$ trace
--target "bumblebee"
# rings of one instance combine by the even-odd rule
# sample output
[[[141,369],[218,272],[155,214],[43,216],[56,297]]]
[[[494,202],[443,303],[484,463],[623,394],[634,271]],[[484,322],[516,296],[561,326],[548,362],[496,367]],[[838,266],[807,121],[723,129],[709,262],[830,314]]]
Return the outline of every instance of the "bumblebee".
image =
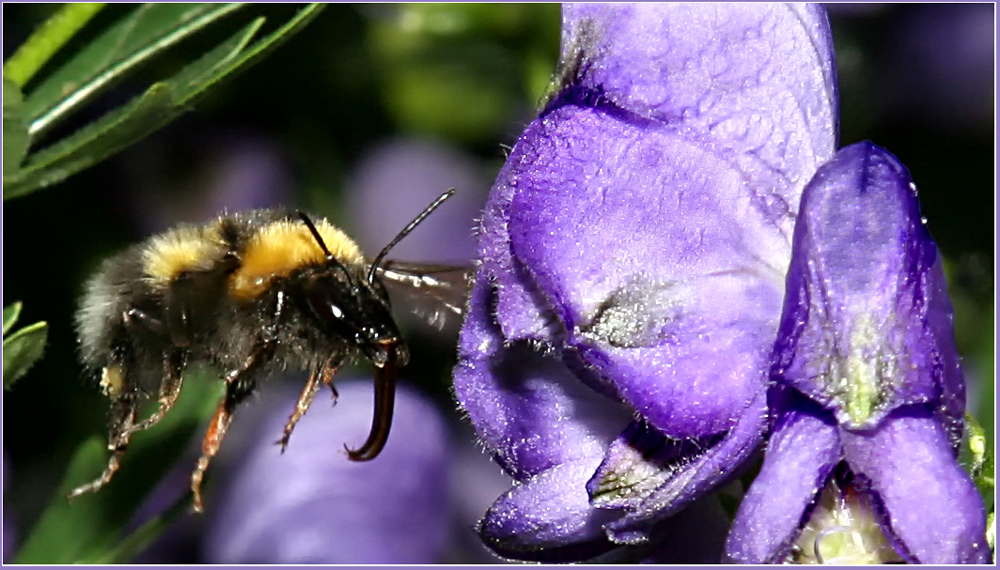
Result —
[[[226,388],[204,435],[202,452],[191,478],[194,509],[202,510],[201,482],[231,423],[235,408],[252,393],[261,378],[286,369],[309,371],[309,377],[279,441],[283,451],[298,421],[302,418],[323,384],[337,394],[332,379],[345,360],[360,354],[374,365],[375,399],[372,427],[366,441],[357,449],[346,448],[350,461],[368,461],[378,456],[388,438],[393,410],[396,368],[407,364],[409,352],[391,313],[384,278],[432,289],[437,283],[430,268],[383,261],[390,250],[454,192],[453,188],[439,197],[403,229],[369,264],[351,238],[326,220],[295,211],[260,210],[224,215],[203,226],[182,225],[108,258],[87,285],[76,320],[81,359],[111,401],[108,448],[112,456],[100,477],[72,491],[69,498],[100,489],[112,479],[133,435],[156,424],[171,410],[181,391],[185,368],[192,364],[209,364],[222,370]],[[159,407],[148,417],[138,422],[138,406],[155,394]],[[459,312],[459,304],[451,303],[448,308]]]

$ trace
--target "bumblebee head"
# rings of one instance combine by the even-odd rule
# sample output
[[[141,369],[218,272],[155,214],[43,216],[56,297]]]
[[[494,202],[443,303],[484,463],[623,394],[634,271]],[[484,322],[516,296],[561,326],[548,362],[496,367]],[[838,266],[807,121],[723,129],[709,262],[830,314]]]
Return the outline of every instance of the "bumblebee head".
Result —
[[[326,333],[348,341],[364,354],[377,368],[383,368],[391,359],[395,365],[404,365],[408,359],[408,352],[399,330],[392,316],[386,291],[373,273],[366,274],[365,267],[354,267],[341,261],[331,254],[312,222],[303,212],[298,213],[310,230],[325,254],[325,261],[320,265],[312,268],[301,276],[301,299],[305,310]]]
[[[387,298],[382,287],[374,287],[337,260],[328,260],[326,264],[303,277],[302,292],[307,311],[315,320],[322,330],[352,343],[377,367],[382,368],[394,353],[395,364],[404,365],[408,355],[399,330],[391,314]]]

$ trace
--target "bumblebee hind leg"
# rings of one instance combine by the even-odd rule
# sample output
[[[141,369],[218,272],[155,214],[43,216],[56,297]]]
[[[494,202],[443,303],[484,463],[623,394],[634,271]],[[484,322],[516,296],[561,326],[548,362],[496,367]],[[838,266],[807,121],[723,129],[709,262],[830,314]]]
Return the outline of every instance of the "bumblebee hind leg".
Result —
[[[99,490],[110,481],[120,465],[121,458],[127,449],[133,431],[132,428],[137,417],[138,401],[134,390],[124,390],[122,394],[114,398],[112,406],[108,445],[108,449],[112,454],[104,471],[99,477],[91,482],[76,488],[68,495],[66,499],[71,500],[83,494]],[[114,369],[110,372],[106,369],[104,373],[104,378],[121,374],[120,369]]]
[[[202,500],[201,487],[204,475],[212,459],[217,453],[232,421],[235,407],[252,393],[255,386],[254,375],[273,355],[275,348],[275,341],[263,341],[257,346],[241,368],[226,373],[226,393],[218,405],[203,439],[202,453],[191,476],[191,488],[193,495],[193,507],[196,512],[202,512]]]
[[[273,359],[277,346],[278,332],[286,306],[286,296],[283,290],[277,289],[271,301],[269,311],[272,317],[269,325],[265,328],[248,355],[238,368],[229,371],[225,376],[226,392],[216,409],[203,440],[202,451],[191,477],[191,488],[193,495],[193,507],[196,512],[201,512],[203,507],[201,487],[204,476],[211,461],[217,453],[232,421],[234,411],[237,405],[249,396],[255,388],[257,372]]]

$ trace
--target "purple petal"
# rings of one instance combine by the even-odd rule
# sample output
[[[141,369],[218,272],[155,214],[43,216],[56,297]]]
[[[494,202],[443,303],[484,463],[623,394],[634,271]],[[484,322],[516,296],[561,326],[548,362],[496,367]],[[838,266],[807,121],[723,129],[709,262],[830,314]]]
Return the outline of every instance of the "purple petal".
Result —
[[[887,413],[900,405],[934,401],[945,391],[954,412],[962,407],[962,379],[951,329],[951,313],[936,247],[921,220],[915,187],[904,167],[892,155],[868,142],[843,148],[832,161],[822,167],[805,191],[795,237],[795,251],[788,278],[788,294],[775,359],[776,372],[789,384],[835,410],[840,424],[873,427]]]
[[[628,421],[629,411],[588,388],[557,359],[540,354],[523,344],[505,347],[488,312],[494,291],[481,278],[475,284],[466,321],[461,334],[459,350],[460,361],[454,372],[455,392],[485,445],[508,472],[517,479],[533,476],[562,463],[589,459],[598,463],[610,441]]]
[[[821,13],[755,8],[718,12],[717,6],[697,15],[694,36],[709,47],[695,48],[684,35],[671,35],[671,24],[693,16],[686,7],[595,7],[567,8],[563,71],[579,74],[565,79],[564,91],[521,137],[498,180],[484,219],[483,268],[498,280],[497,317],[507,338],[565,339],[587,363],[616,385],[622,397],[668,436],[689,437],[724,431],[760,387],[775,328],[797,193],[813,169],[833,152],[832,78],[825,48],[816,51],[809,34],[827,37]],[[764,52],[806,49],[797,61],[812,70],[791,86],[781,83],[782,97],[773,96],[760,80],[785,69]],[[757,112],[745,125],[764,126],[760,133],[734,124]],[[808,117],[785,125],[786,114],[803,112]],[[816,146],[794,138],[801,135],[820,141]],[[808,160],[785,155],[806,152]],[[618,62],[618,49],[629,65]]]
[[[549,481],[571,465],[597,465],[622,423],[612,432],[621,400],[664,436],[719,444],[685,464],[674,484],[658,480],[638,510],[608,528],[617,541],[640,536],[657,511],[671,512],[729,477],[759,441],[763,420],[763,393],[781,302],[799,193],[817,166],[833,155],[836,115],[832,46],[824,13],[817,8],[642,6],[571,6],[566,7],[559,85],[540,117],[532,122],[513,148],[484,208],[479,243],[480,266],[462,334],[455,376],[456,394],[486,445],[508,472],[524,482],[545,479],[549,487],[562,489],[567,481]],[[520,537],[524,521],[536,516],[570,532],[565,540],[588,542],[594,507],[579,501],[543,514],[529,511],[535,499],[520,501],[517,488],[495,508],[494,546],[526,550],[559,546],[557,538]]]
[[[525,560],[541,560],[551,562],[584,560],[601,554],[615,546],[604,537],[603,525],[615,515],[611,512],[591,508],[584,484],[597,466],[597,460],[584,460],[561,464],[524,481],[499,498],[480,523],[479,531],[484,541],[500,555]]]
[[[833,43],[825,11],[820,5],[735,4],[567,4],[564,8],[563,35],[564,68],[582,68],[576,81],[582,88],[599,92],[616,107],[676,128],[688,138],[702,141],[735,163],[764,209],[787,218],[778,222],[789,237],[800,190],[818,166],[830,157],[834,151],[837,99]]]
[[[532,124],[524,137],[535,141],[537,166],[520,176],[508,217],[512,251],[550,303],[568,332],[568,343],[579,349],[583,359],[618,386],[622,396],[660,430],[677,438],[724,431],[755,392],[759,391],[780,305],[784,245],[780,235],[769,233],[749,211],[739,174],[714,155],[668,132],[652,131],[615,120],[598,111],[569,107],[550,113],[544,122]]]
[[[867,478],[876,496],[888,514],[890,531],[903,545],[916,562],[930,564],[989,563],[990,553],[985,536],[986,516],[982,498],[968,475],[957,462],[949,435],[938,419],[929,413],[910,416],[897,413],[886,419],[875,432],[854,434],[845,431],[843,438],[847,461],[854,472]]]
[[[792,407],[779,418],[769,442],[762,467],[741,503],[726,543],[726,558],[734,562],[757,564],[781,562],[799,533],[811,504],[821,491],[833,469],[843,456],[837,428],[829,415],[815,409],[815,405],[797,396],[799,409]],[[779,391],[779,397],[790,398],[796,397]]]
[[[741,465],[756,450],[766,423],[767,413],[765,393],[761,392],[747,406],[738,422],[727,433],[693,440],[665,440],[661,434],[627,432],[613,443],[603,463],[587,486],[594,505],[602,508],[625,509],[625,515],[607,525],[608,534],[615,541],[629,543],[646,539],[654,529],[652,524],[671,516],[731,478],[735,467]]]
[[[286,405],[276,406],[267,421],[265,434],[232,470],[214,509],[210,509],[204,555],[210,563],[369,563],[376,564],[441,562],[448,529],[447,433],[442,417],[432,404],[404,386],[398,390],[392,432],[384,450],[375,461],[360,463],[348,461],[342,444],[354,446],[365,440],[371,423],[372,389],[369,381],[336,383],[340,396],[336,407],[321,395],[296,428],[285,454],[274,444],[293,407],[298,388],[276,397]]]

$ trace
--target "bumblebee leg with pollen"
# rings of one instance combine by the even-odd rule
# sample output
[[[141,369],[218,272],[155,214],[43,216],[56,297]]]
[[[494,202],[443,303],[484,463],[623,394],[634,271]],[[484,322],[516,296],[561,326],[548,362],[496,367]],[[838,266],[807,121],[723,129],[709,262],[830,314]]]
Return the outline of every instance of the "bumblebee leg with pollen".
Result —
[[[387,360],[382,367],[377,367],[375,373],[375,399],[372,426],[368,438],[360,448],[352,450],[345,445],[350,460],[357,461],[366,461],[374,459],[380,453],[388,439],[393,415],[395,388],[395,369],[396,363],[395,348],[390,346]]]
[[[104,471],[99,477],[91,482],[76,488],[68,495],[66,499],[71,500],[85,493],[97,491],[109,482],[120,466],[120,461],[128,446],[132,433],[131,429],[137,416],[138,400],[135,393],[130,390],[114,399],[111,411],[111,427],[109,432],[108,449],[112,454]]]
[[[321,369],[315,369],[311,372],[306,385],[298,398],[294,411],[285,426],[282,438],[276,443],[280,444],[283,454],[295,426],[305,414],[315,398],[322,384],[327,384],[333,391],[336,398],[336,391],[331,381],[341,362],[341,358],[329,358]]]

